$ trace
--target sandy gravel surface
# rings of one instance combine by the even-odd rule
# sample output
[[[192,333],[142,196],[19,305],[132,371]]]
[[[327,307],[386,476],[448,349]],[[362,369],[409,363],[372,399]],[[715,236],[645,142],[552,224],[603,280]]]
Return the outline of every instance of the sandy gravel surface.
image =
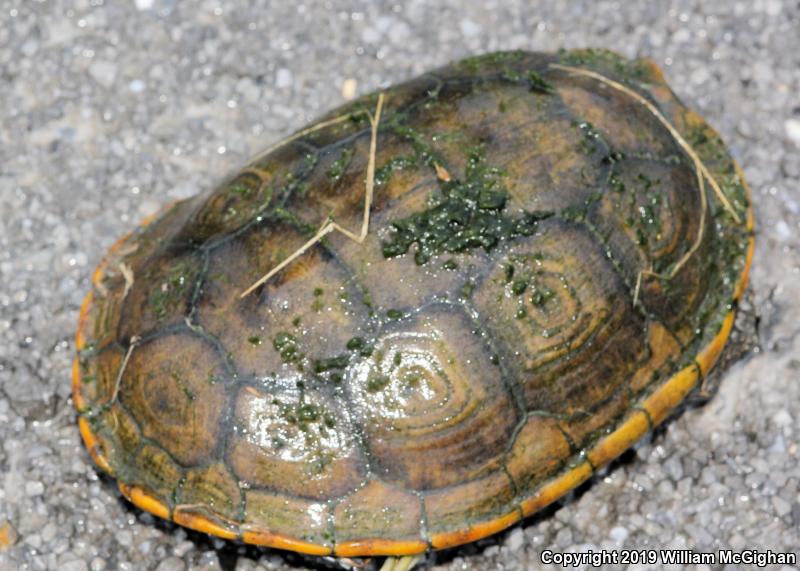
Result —
[[[800,3],[787,0],[620,1],[538,2],[486,0],[347,2],[112,0],[44,1],[0,0],[0,569],[180,571],[186,569],[290,570],[312,568],[313,564],[278,552],[238,547],[159,522],[126,504],[111,481],[98,476],[80,442],[68,388],[76,316],[93,267],[115,238],[167,202],[207,188],[250,155],[343,101],[343,88],[362,93],[472,53],[511,48],[542,50],[588,46],[609,47],[629,56],[650,56],[661,64],[673,89],[722,133],[752,186],[758,222],[758,249],[752,279],[760,322],[760,348],[725,374],[719,395],[706,407],[686,412],[569,500],[491,540],[442,554],[431,569],[537,569],[543,549],[575,551],[648,548],[797,550],[800,545],[800,237]]]

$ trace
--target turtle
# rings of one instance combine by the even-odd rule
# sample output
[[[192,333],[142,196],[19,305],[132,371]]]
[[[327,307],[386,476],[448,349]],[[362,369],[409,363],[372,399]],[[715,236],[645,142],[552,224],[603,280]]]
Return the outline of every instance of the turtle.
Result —
[[[508,51],[470,57],[345,104],[250,160],[243,169],[195,197],[174,202],[114,244],[96,270],[80,312],[73,369],[73,397],[82,438],[95,465],[116,480],[123,495],[141,509],[194,530],[250,544],[337,558],[388,556],[386,568],[410,568],[416,555],[464,544],[495,534],[561,498],[633,445],[700,388],[726,344],[746,282],[754,247],[752,205],[743,175],[717,133],[670,90],[657,63],[595,48],[548,53]]]

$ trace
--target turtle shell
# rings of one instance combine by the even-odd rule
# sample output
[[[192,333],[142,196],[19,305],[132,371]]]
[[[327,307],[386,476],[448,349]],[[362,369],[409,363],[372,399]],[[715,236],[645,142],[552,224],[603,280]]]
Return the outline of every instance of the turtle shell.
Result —
[[[345,556],[410,554],[462,544],[495,533],[563,496],[665,419],[712,367],[726,342],[745,283],[753,247],[751,209],[745,182],[718,135],[670,92],[656,64],[594,49],[553,54],[512,52],[469,58],[346,105],[252,160],[243,170],[210,192],[173,204],[117,243],[98,268],[80,314],[72,387],[82,435],[93,458],[136,506],[185,526],[226,538],[312,554]],[[373,195],[366,238],[358,241],[368,186]],[[243,297],[249,286],[296,252],[290,264]],[[354,235],[338,231],[312,238],[333,221]]]

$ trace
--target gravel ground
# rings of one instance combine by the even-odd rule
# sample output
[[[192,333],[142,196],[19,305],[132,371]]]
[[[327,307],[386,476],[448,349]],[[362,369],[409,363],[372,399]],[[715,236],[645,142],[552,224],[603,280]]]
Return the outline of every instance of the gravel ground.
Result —
[[[503,2],[498,0],[379,2],[245,2],[154,0],[1,1],[0,6],[0,459],[0,569],[119,570],[248,569],[314,569],[314,563],[276,552],[229,545],[161,522],[126,505],[111,481],[98,476],[80,442],[69,394],[69,372],[77,313],[93,266],[116,237],[166,202],[203,190],[255,152],[342,101],[347,88],[362,93],[472,53],[507,48],[544,50],[585,46],[609,47],[630,56],[648,55],[662,64],[672,87],[722,133],[752,184],[759,227],[757,256],[752,277],[762,345],[724,374],[719,394],[707,406],[686,412],[569,500],[491,540],[440,555],[430,569],[538,569],[542,550],[674,548],[797,551],[800,541],[800,335],[800,222],[800,5],[794,0]]]

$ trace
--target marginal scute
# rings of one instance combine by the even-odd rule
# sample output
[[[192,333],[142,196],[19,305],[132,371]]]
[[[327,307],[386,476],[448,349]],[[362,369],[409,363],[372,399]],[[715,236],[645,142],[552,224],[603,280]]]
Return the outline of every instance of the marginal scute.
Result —
[[[260,536],[265,540],[270,533],[278,533],[327,548],[332,548],[332,534],[330,530],[330,510],[326,502],[305,499],[277,493],[254,489],[245,491],[245,516],[242,528],[246,536],[249,532],[255,540]]]
[[[185,527],[204,533],[227,539],[236,539],[239,535],[239,531],[237,523],[228,519],[223,517],[217,510],[204,504],[186,505],[179,505],[175,507],[172,513],[172,520],[176,523]]]
[[[614,426],[613,432],[609,429],[610,433],[601,439],[586,455],[588,460],[594,468],[598,468],[604,466],[617,457],[623,452],[629,448],[645,434],[651,428],[650,421],[642,410],[632,410],[621,423]]]
[[[172,245],[178,234],[187,222],[193,205],[193,199],[184,199],[167,205],[160,211],[148,217],[133,231],[124,235],[112,245],[105,257],[96,269],[92,277],[94,293],[102,299],[110,297],[115,303],[103,310],[111,313],[104,318],[109,329],[113,322],[114,329],[112,333],[115,338],[117,334],[116,328],[121,317],[117,314],[127,297],[127,291],[131,285],[128,278],[141,277],[146,265],[158,256],[158,252],[167,245]],[[101,329],[94,332],[96,343],[100,341]],[[129,275],[127,279],[123,267],[128,270]]]
[[[117,337],[117,327],[119,322],[121,309],[124,299],[124,286],[118,279],[107,279],[100,280],[102,291],[98,289],[88,296],[86,305],[82,309],[82,314],[85,321],[85,327],[90,332],[94,348],[102,348],[114,342]],[[103,276],[108,276],[108,272],[103,272]],[[85,334],[82,327],[81,335]],[[116,274],[121,279],[121,274]]]
[[[671,377],[666,386],[663,386],[645,398],[642,403],[642,408],[647,414],[654,426],[663,422],[670,413],[688,394],[695,386],[700,377],[700,369],[695,363],[691,363],[678,371]]]
[[[385,484],[379,481],[373,480],[368,483],[360,490],[340,502],[336,507],[334,513],[334,532],[337,543],[378,539],[390,539],[398,541],[408,541],[421,540],[420,523],[422,519],[421,500],[415,495]]]
[[[79,416],[78,423],[80,434],[90,456],[99,468],[109,475],[115,472],[109,463],[109,454],[114,453],[110,440],[104,439],[98,439],[90,422],[85,416]]]
[[[102,349],[84,349],[78,357],[77,364],[80,381],[74,388],[74,400],[79,412],[83,412],[109,403],[113,396],[115,390],[117,377],[125,352],[115,344],[111,344]]]
[[[122,481],[132,486],[139,486],[147,490],[164,505],[173,505],[174,495],[183,474],[182,470],[162,448],[151,444],[144,444],[139,448],[137,453],[131,459],[123,459],[124,463],[119,466],[115,475]]]
[[[141,442],[141,431],[129,414],[117,403],[106,407],[99,413],[97,419],[93,419],[92,425],[100,429],[94,435],[106,451],[105,455],[113,463],[118,463],[127,457],[135,454]]]
[[[364,429],[373,471],[385,481],[418,490],[445,487],[478,477],[497,468],[501,460],[502,450],[517,422],[513,401],[483,340],[474,332],[468,319],[455,308],[430,306],[419,316],[400,320],[385,329],[377,341],[371,356],[354,365],[346,382],[359,419]]]
[[[170,519],[170,507],[159,497],[147,489],[137,485],[129,486],[121,481],[117,484],[122,495],[136,506],[152,514],[165,519]]]
[[[429,534],[450,533],[461,530],[468,531],[474,524],[491,521],[517,511],[513,503],[514,495],[511,483],[504,471],[498,471],[480,479],[443,489],[429,492],[424,495],[424,504],[427,518]]]
[[[227,378],[212,344],[191,332],[162,335],[134,346],[122,375],[119,391],[119,399],[140,425],[145,436],[156,442],[185,467],[204,461],[213,452],[219,437],[218,420],[226,406],[224,383],[217,380]]]
[[[511,449],[508,454],[505,465],[510,476],[519,490],[527,491],[536,489],[544,480],[554,474],[568,459],[572,451],[569,442],[560,428],[557,419],[540,415],[530,414],[516,435]]]
[[[204,467],[188,470],[183,483],[178,492],[176,502],[186,510],[190,510],[196,506],[202,506],[207,508],[229,520],[235,520],[241,517],[243,505],[242,495],[237,481],[228,468],[223,462],[216,462]]]
[[[577,459],[574,464],[570,465],[561,473],[525,497],[524,494],[519,505],[524,516],[532,514],[549,505],[560,498],[569,491],[573,490],[592,476],[593,472],[591,464],[587,461]]]

